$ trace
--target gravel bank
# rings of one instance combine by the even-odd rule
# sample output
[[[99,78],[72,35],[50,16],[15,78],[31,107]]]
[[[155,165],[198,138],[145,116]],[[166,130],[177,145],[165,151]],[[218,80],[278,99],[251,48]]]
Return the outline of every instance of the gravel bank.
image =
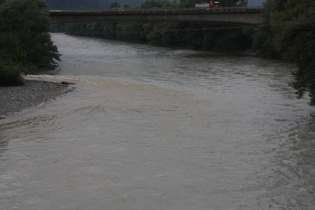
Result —
[[[68,84],[51,82],[34,80],[25,80],[25,86],[3,87],[0,86],[0,119],[11,114],[30,108],[49,101],[63,94],[72,90],[72,88]]]

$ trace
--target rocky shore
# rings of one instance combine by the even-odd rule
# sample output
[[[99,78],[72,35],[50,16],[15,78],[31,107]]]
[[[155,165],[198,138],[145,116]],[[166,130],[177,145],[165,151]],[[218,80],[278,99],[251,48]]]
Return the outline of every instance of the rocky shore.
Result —
[[[58,83],[45,81],[31,80],[25,80],[25,85],[21,86],[5,87],[0,87],[0,119],[11,114],[22,111],[29,108],[36,106],[49,101],[70,91],[74,89],[70,87],[68,83]]]

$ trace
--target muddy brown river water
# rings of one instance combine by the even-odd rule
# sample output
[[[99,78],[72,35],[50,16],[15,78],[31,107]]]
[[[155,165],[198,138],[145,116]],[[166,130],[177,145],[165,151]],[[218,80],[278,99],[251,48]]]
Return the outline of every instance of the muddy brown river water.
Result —
[[[30,76],[30,78],[51,81],[66,81],[76,83],[75,90],[53,101],[0,120],[0,209],[46,209],[172,210],[263,209],[314,209],[315,163],[315,127],[314,108],[307,106],[308,99],[297,100],[292,89],[287,85],[292,79],[290,72],[295,68],[285,63],[260,58],[227,56],[197,51],[179,50],[57,34],[51,34],[62,55],[61,69],[53,75]]]

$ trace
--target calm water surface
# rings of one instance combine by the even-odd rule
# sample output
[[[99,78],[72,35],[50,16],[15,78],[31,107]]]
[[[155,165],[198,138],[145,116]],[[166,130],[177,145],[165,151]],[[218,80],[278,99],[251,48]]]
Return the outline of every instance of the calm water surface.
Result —
[[[198,51],[178,50],[57,34],[53,34],[53,39],[62,54],[61,69],[54,75],[34,76],[30,78],[54,81],[67,81],[76,83],[74,91],[54,101],[0,120],[0,209],[72,209],[161,210],[274,209],[315,209],[315,176],[315,138],[314,109],[307,105],[308,99],[297,100],[292,89],[287,85],[292,79],[290,72],[295,68],[281,62],[257,58],[225,56]]]

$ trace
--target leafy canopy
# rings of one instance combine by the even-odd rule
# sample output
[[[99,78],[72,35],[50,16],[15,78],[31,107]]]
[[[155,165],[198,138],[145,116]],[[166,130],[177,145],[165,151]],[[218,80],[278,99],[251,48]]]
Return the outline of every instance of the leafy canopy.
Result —
[[[268,0],[268,4],[272,4],[274,10],[270,12],[270,23],[273,34],[273,41],[272,43],[274,48],[280,55],[283,59],[290,62],[297,63],[298,67],[297,71],[293,73],[296,81],[291,84],[297,90],[298,97],[302,97],[308,91],[311,99],[310,105],[315,106],[315,0],[299,0],[298,2],[295,0],[276,0],[272,1]]]
[[[18,63],[32,65],[38,68],[53,68],[57,65],[55,61],[60,59],[57,48],[53,43],[49,34],[50,24],[45,2],[41,0],[16,0],[4,1],[2,0],[0,7],[0,29],[1,33],[0,40],[0,59],[10,60],[13,63]]]

